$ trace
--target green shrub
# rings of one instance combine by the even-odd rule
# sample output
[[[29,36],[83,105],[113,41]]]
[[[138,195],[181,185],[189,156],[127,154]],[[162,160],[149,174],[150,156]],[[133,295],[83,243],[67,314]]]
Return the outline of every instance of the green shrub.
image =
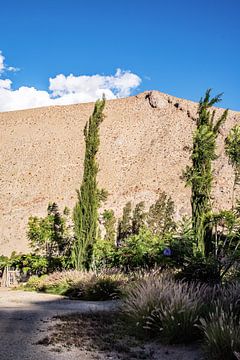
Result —
[[[201,319],[201,325],[200,327],[203,332],[204,338],[204,348],[209,359],[216,360],[236,360],[235,352],[240,352],[240,327],[238,318],[235,315],[233,311],[224,311],[221,307],[217,307],[214,313],[210,314],[209,320]]]
[[[160,265],[164,265],[168,259],[163,255],[163,250],[167,247],[165,239],[161,239],[156,235],[153,234],[152,231],[146,228],[141,228],[139,234],[129,236],[124,242],[117,250],[117,257],[118,265],[123,268],[130,270],[143,267],[148,268],[153,268],[156,264]]]
[[[61,257],[51,258],[51,261],[44,256],[32,254],[18,254],[20,255],[13,254],[9,260],[8,263],[9,266],[19,270],[22,273],[30,275],[42,275],[57,269],[59,270],[63,268],[64,268],[64,257]]]
[[[40,277],[33,275],[35,276],[31,276],[27,282],[25,286],[26,291],[27,290],[38,291],[42,288],[42,284],[44,280],[44,278],[45,276]]]
[[[3,255],[1,255],[0,258],[0,273],[3,271],[6,266],[8,266],[9,260],[9,258]]]
[[[194,256],[188,258],[183,265],[181,271],[178,273],[177,278],[184,279],[188,281],[198,281],[207,283],[211,284],[220,282],[220,276],[218,266],[218,262],[213,257],[205,258],[199,253]]]
[[[115,258],[116,258],[117,254],[117,250],[115,245],[114,242],[107,240],[99,238],[98,238],[94,245],[93,250],[93,263],[96,269],[99,269],[107,267],[114,267],[116,262]]]
[[[163,255],[163,251],[167,246],[169,239],[160,239],[158,235],[154,235],[153,232],[145,227],[140,229],[139,234],[131,235],[127,238],[124,241],[119,247],[116,247],[114,243],[104,240],[99,239],[94,246],[94,263],[96,268],[108,267],[110,268],[117,267],[126,271],[133,270],[140,268],[152,268],[156,265],[166,265],[172,260]]]

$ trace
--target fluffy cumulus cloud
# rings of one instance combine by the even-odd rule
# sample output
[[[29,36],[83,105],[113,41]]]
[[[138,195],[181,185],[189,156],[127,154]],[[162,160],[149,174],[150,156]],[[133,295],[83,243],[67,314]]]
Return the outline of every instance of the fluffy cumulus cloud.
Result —
[[[56,105],[62,105],[94,101],[101,97],[104,93],[107,99],[112,99],[129,96],[133,90],[139,86],[141,82],[140,77],[129,71],[122,71],[121,69],[117,69],[116,73],[110,76],[98,75],[87,76],[85,75],[75,76],[71,74],[67,76],[60,74],[53,78],[49,79],[49,91],[42,91],[32,87],[21,87],[17,90],[12,89],[12,81],[9,79],[0,79],[0,111],[16,110],[43,106]],[[6,67],[4,63],[4,57],[0,51],[0,75],[3,76],[6,70],[11,71],[15,71],[18,69],[11,67]]]

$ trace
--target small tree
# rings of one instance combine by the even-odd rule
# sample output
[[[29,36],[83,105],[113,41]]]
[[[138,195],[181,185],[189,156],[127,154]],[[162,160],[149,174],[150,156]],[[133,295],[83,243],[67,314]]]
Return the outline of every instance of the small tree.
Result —
[[[44,254],[50,261],[53,256],[69,255],[69,251],[71,244],[71,238],[67,224],[67,216],[60,214],[58,207],[56,203],[49,203],[47,211],[48,212],[47,216],[42,218],[34,216],[29,218],[28,225],[27,235],[30,242],[30,246],[36,254]]]
[[[105,97],[104,99],[96,101],[93,113],[90,117],[84,128],[85,146],[85,153],[83,179],[80,189],[77,191],[78,199],[77,204],[75,205],[73,217],[74,223],[75,242],[72,253],[73,262],[76,269],[89,269],[92,261],[93,245],[97,237],[98,215],[98,210],[102,196],[104,195],[102,191],[98,189],[97,182],[98,165],[96,158],[100,143],[99,128],[104,118],[103,111],[105,104]]]
[[[225,150],[227,155],[229,159],[230,164],[233,166],[235,175],[234,178],[233,188],[232,195],[232,210],[234,207],[236,186],[240,184],[240,125],[236,125],[230,132],[226,139],[225,140]]]
[[[212,161],[216,159],[216,140],[221,126],[226,119],[228,111],[226,110],[219,119],[215,122],[215,110],[211,112],[209,109],[221,100],[221,94],[211,99],[210,94],[211,90],[208,89],[203,100],[202,98],[199,103],[197,123],[196,122],[197,128],[193,137],[193,146],[191,158],[192,162],[192,166],[187,168],[185,173],[186,183],[191,186],[192,193],[191,196],[192,218],[192,226],[198,249],[202,255],[206,255],[211,245],[211,228],[205,224],[205,215],[211,211],[212,207],[210,199],[211,194],[213,177],[212,168]]]
[[[156,202],[150,206],[149,211],[147,215],[147,222],[148,226],[154,234],[158,235],[161,238],[175,229],[175,223],[173,218],[174,214],[174,203],[170,196],[169,198],[165,192],[162,192]]]
[[[134,235],[138,235],[140,230],[145,224],[145,222],[147,214],[144,210],[145,210],[145,205],[143,201],[137,204],[136,205],[133,211],[132,220],[132,234]]]
[[[112,210],[104,210],[103,217],[103,224],[105,229],[105,233],[104,240],[114,243],[115,243],[116,231],[115,227],[116,221],[116,219],[114,215],[114,211]]]
[[[118,221],[117,238],[117,246],[119,246],[123,240],[127,238],[128,236],[132,234],[132,214],[131,216],[132,211],[132,207],[131,202],[127,202],[123,209],[123,213],[122,218]]]

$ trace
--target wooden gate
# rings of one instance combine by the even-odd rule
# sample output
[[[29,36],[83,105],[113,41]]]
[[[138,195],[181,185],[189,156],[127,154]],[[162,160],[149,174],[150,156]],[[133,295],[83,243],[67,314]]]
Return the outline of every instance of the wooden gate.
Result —
[[[2,277],[1,286],[4,287],[9,287],[16,286],[18,284],[16,275],[16,271],[12,269],[9,267],[5,267]]]

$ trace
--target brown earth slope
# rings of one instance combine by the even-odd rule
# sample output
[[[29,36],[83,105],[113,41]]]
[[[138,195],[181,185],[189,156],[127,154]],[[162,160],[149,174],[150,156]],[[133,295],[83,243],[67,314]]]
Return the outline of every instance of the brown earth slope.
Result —
[[[84,149],[83,128],[93,109],[93,103],[52,107],[0,113],[0,253],[9,255],[12,251],[23,252],[27,250],[26,227],[29,215],[44,216],[49,201],[56,201],[62,209],[65,205],[72,208],[76,200],[76,190],[79,186],[82,176]],[[144,200],[148,203],[155,199],[160,191],[166,191],[175,201],[177,218],[190,211],[190,192],[180,177],[189,160],[191,141],[197,107],[195,103],[154,91],[123,99],[107,101],[105,112],[106,117],[101,127],[101,143],[99,157],[100,170],[99,175],[99,184],[110,192],[105,208],[114,208],[118,216],[127,200],[135,202]],[[240,113],[230,111],[228,119],[221,132],[218,142],[218,151],[219,157],[215,163],[215,207],[219,209],[230,206],[231,193],[233,181],[233,172],[224,154],[224,138],[232,126],[240,122]],[[223,109],[217,109],[217,115],[222,113]]]

